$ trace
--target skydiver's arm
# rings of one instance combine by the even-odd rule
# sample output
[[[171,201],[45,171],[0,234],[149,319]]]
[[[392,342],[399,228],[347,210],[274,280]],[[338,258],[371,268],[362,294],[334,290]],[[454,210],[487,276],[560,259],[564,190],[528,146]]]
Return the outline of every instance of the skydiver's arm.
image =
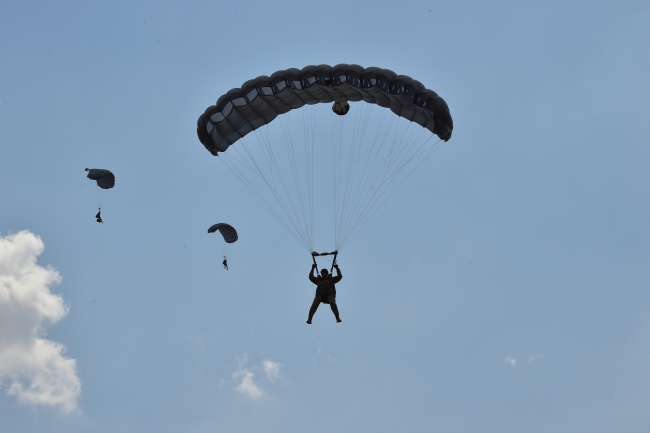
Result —
[[[314,275],[315,269],[316,271],[316,265],[313,265],[309,274],[309,279],[312,283],[317,284],[318,284],[318,280],[317,279]]]
[[[338,266],[335,266],[335,267],[337,274],[335,278],[334,276],[334,282],[337,282],[341,280],[342,278],[342,274]]]

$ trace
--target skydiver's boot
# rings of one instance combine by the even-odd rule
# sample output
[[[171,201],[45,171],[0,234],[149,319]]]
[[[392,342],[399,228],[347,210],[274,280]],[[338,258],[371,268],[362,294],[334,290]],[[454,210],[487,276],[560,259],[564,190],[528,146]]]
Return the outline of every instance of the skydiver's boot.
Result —
[[[339,316],[339,311],[336,303],[330,303],[330,307],[336,318],[337,323],[343,322],[342,321]]]
[[[317,310],[320,303],[314,302],[310,308],[309,313],[308,319],[306,323],[308,324],[312,324],[312,320],[313,316]]]

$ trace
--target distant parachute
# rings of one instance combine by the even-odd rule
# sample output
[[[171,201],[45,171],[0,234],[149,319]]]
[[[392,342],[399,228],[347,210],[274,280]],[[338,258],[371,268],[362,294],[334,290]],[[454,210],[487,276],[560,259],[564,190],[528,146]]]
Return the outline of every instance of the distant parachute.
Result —
[[[223,237],[225,242],[229,244],[238,241],[238,235],[234,227],[228,224],[222,223],[212,225],[208,230],[208,233],[214,233],[217,231],[219,231]]]
[[[87,177],[92,180],[96,181],[98,186],[103,189],[112,189],[115,185],[115,178],[114,174],[110,171],[105,169],[92,169],[86,168],[85,171],[88,171]]]
[[[111,189],[115,186],[115,176],[111,171],[106,169],[86,168],[87,173],[87,178],[96,181],[97,186],[96,191],[96,196],[98,211],[96,218],[98,223],[102,223],[101,210],[104,203],[106,192],[106,190]]]

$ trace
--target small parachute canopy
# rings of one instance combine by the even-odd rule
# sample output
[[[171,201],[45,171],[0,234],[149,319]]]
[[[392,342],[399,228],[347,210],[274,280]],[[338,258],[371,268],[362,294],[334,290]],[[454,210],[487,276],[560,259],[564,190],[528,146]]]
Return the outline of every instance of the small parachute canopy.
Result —
[[[110,171],[105,169],[91,169],[87,168],[84,170],[88,171],[87,177],[92,180],[96,181],[98,186],[103,189],[110,189],[114,187],[115,183],[115,178],[114,174]]]
[[[226,243],[235,243],[238,239],[238,235],[235,229],[231,225],[223,223],[213,224],[208,230],[208,233],[213,233],[219,231],[223,237]]]

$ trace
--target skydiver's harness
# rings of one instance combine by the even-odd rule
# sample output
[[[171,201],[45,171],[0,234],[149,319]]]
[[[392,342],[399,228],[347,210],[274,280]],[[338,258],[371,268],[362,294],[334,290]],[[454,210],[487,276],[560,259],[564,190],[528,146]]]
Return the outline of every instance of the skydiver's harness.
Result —
[[[316,256],[323,256],[332,255],[334,256],[331,267],[329,272],[330,276],[327,279],[323,280],[322,276],[318,275],[319,282],[316,287],[315,296],[321,296],[322,302],[325,303],[329,303],[327,298],[330,294],[330,288],[333,295],[336,296],[336,291],[335,284],[331,282],[332,278],[331,275],[335,265],[338,253],[338,250],[333,252],[329,252],[323,253],[311,252],[314,265],[316,265],[316,269],[318,272],[318,267],[317,263],[315,259]]]

